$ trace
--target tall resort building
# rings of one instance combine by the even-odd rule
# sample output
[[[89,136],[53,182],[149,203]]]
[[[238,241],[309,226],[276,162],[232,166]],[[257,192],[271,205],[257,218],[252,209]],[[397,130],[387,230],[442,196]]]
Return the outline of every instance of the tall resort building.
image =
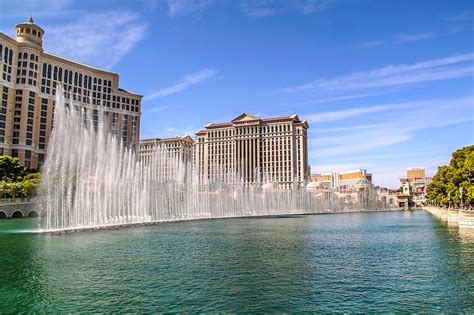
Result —
[[[99,109],[103,109],[111,131],[128,147],[137,150],[140,122],[140,110],[142,96],[119,89],[119,75],[60,57],[42,50],[42,41],[45,31],[30,18],[26,22],[16,25],[16,40],[0,32],[0,91],[1,95],[0,114],[0,155],[8,155],[19,158],[21,164],[31,168],[38,168],[43,164],[47,150],[47,143],[52,131],[55,97],[59,86],[63,87],[67,102],[74,101],[81,106],[93,119],[98,120]]]
[[[229,183],[241,181],[253,184],[262,184],[270,182],[276,183],[283,187],[290,187],[295,183],[304,184],[309,178],[307,135],[308,123],[299,119],[298,115],[268,118],[261,118],[244,113],[231,121],[224,123],[211,123],[204,129],[196,133],[197,137],[195,144],[195,166],[202,180],[212,182],[220,180]]]

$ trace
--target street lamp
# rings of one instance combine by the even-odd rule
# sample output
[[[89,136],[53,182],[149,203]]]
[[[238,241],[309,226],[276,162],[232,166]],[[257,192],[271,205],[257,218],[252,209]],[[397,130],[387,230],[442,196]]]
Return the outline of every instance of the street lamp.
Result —
[[[460,194],[461,208],[462,210],[463,206],[463,187],[460,187],[459,190]]]
[[[448,210],[450,207],[450,192],[448,192]]]

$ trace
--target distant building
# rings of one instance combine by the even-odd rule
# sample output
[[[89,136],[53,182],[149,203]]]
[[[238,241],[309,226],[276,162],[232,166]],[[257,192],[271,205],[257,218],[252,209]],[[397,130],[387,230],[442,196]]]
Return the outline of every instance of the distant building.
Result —
[[[426,188],[429,183],[431,183],[432,179],[431,177],[426,177],[425,173],[425,169],[422,167],[417,167],[415,168],[407,168],[406,173],[406,178],[401,178],[400,181],[401,193],[400,191],[398,195],[399,203],[399,208],[419,207],[423,205],[425,201],[426,192]]]
[[[368,173],[366,169],[359,169],[355,170],[341,172],[337,171],[330,173],[315,174],[311,175],[311,182],[315,182],[320,183],[322,187],[334,189],[348,189],[364,187],[372,185],[372,174]]]
[[[167,138],[159,138],[143,139],[139,141],[139,148],[138,152],[140,161],[145,164],[149,164],[151,157],[158,147],[165,151],[170,152],[174,157],[179,155],[183,162],[192,162],[194,140],[188,135],[183,136],[179,136]]]
[[[425,175],[425,169],[421,167],[417,167],[415,168],[407,168],[406,172],[407,174],[407,179],[410,180],[418,179],[423,178],[423,180],[426,176]]]
[[[157,138],[140,140],[138,153],[139,155],[139,159],[145,167],[151,164],[152,158],[157,158],[157,160],[154,164],[159,175],[159,180],[165,181],[178,179],[178,175],[184,176],[183,172],[187,172],[192,163],[193,157],[194,140],[189,135],[166,138]]]
[[[368,173],[366,169],[358,169],[349,171],[318,174],[311,175],[311,182],[306,185],[306,190],[322,201],[332,200],[341,206],[341,201],[344,207],[357,206],[364,208],[370,205],[382,208],[392,209],[396,207],[397,197],[396,191],[385,188],[372,185],[372,174]]]
[[[202,180],[211,182],[221,180],[228,183],[239,181],[255,184],[261,184],[272,182],[284,187],[290,187],[295,182],[301,185],[309,180],[307,133],[308,125],[307,121],[299,119],[298,115],[267,118],[261,118],[245,113],[228,122],[222,123],[211,123],[204,129],[196,133],[197,137],[195,149],[195,166]]]
[[[67,102],[74,100],[97,122],[99,114],[99,109],[103,109],[111,131],[128,147],[136,150],[140,125],[140,110],[142,96],[119,89],[119,75],[114,73],[69,60],[44,51],[42,45],[43,36],[45,31],[30,18],[26,22],[16,25],[16,40],[0,32],[0,92],[1,96],[0,111],[0,154],[19,158],[20,164],[32,168],[38,168],[44,163],[47,150],[47,144],[51,134],[56,94],[60,85],[64,90]]]

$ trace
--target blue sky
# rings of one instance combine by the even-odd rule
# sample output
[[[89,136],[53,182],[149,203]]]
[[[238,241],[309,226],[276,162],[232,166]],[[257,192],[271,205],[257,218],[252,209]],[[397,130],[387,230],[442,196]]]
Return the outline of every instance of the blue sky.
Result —
[[[46,50],[119,73],[122,87],[143,95],[141,137],[162,137],[193,133],[211,122],[226,122],[246,111],[263,117],[296,114],[310,123],[309,143],[312,172],[365,168],[374,174],[374,183],[396,188],[407,167],[425,166],[429,175],[434,175],[437,165],[447,164],[454,149],[474,143],[474,1],[356,1],[200,0],[74,1],[68,0],[18,1],[0,0],[0,31],[13,36],[14,24],[26,20],[30,14],[45,30],[44,45]]]

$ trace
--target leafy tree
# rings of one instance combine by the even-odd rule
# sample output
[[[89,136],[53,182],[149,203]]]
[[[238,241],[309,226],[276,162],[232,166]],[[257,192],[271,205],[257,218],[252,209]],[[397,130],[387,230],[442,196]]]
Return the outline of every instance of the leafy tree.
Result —
[[[8,198],[25,197],[31,197],[35,195],[40,181],[40,173],[36,170],[32,169],[28,169],[20,165],[18,158],[14,158],[7,156],[0,156],[0,198],[10,197]]]
[[[37,179],[32,179],[24,181],[20,184],[22,184],[23,188],[22,190],[25,197],[34,197],[32,196],[36,195],[36,191],[39,183],[39,180]]]
[[[41,175],[39,172],[33,172],[28,174],[23,177],[23,181],[30,180],[39,180]]]
[[[21,181],[26,171],[25,167],[21,166],[19,162],[18,158],[13,158],[9,156],[0,156],[0,181],[13,182],[17,181]]]
[[[448,205],[449,201],[452,204],[461,204],[461,197],[460,188],[462,188],[462,203],[466,205],[474,203],[474,190],[473,186],[474,182],[473,178],[474,174],[474,146],[468,146],[461,149],[457,150],[452,154],[452,158],[449,164],[450,165],[438,167],[438,172],[433,178],[432,183],[427,188],[427,198],[429,202],[438,205]]]
[[[36,195],[38,184],[39,186],[40,180],[40,174],[41,173],[37,172],[35,173],[31,173],[25,176],[22,183],[23,185],[23,192],[25,196],[26,197],[32,197]]]
[[[23,195],[23,186],[22,182],[12,182],[7,184],[8,186],[7,192],[12,198],[16,198],[19,197]]]

